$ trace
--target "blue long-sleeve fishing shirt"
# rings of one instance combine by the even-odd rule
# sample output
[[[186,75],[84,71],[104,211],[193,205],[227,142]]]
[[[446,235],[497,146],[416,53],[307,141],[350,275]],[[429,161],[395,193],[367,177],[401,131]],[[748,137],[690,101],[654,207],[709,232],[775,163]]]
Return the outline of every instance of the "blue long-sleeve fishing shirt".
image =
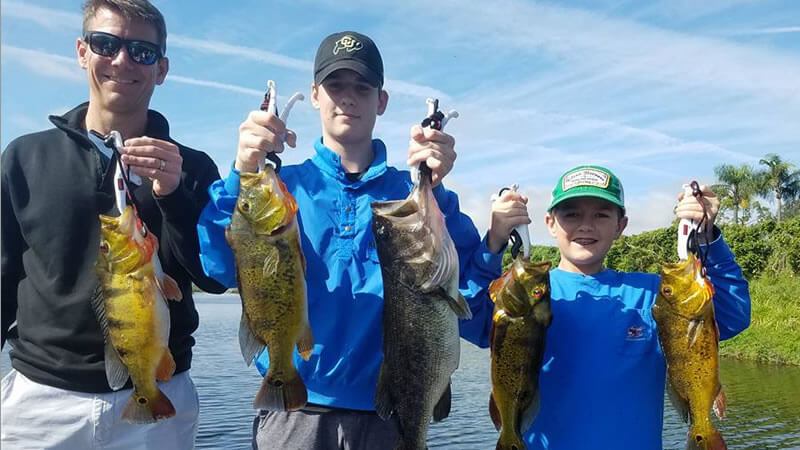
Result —
[[[524,437],[529,449],[577,449],[581,448],[614,449],[621,448],[662,449],[662,437],[666,367],[651,309],[659,289],[660,277],[654,274],[620,272],[609,270],[587,276],[556,269],[550,272],[552,322],[546,336],[546,346],[539,386],[541,398],[539,414]],[[727,244],[719,237],[708,247],[707,274],[715,289],[713,301],[721,339],[731,338],[746,328],[750,319],[750,299],[748,285]]]
[[[385,145],[379,140],[373,140],[374,161],[358,181],[349,180],[337,154],[322,144],[321,138],[315,142],[315,156],[301,164],[282,167],[280,176],[298,203],[302,247],[307,263],[306,275],[309,319],[314,337],[314,351],[308,362],[295,353],[294,361],[307,386],[309,403],[349,409],[373,410],[378,371],[382,360],[383,283],[371,226],[373,201],[405,199],[412,189],[409,172],[387,166]],[[433,191],[459,255],[460,269],[460,288],[473,313],[473,320],[459,321],[461,336],[482,347],[487,347],[493,307],[487,291],[489,283],[500,275],[502,254],[493,254],[480,237],[472,221],[460,212],[457,195],[439,185]],[[240,175],[233,169],[228,177],[209,186],[210,202],[199,217],[198,228],[202,264],[206,274],[229,287],[237,286],[233,255],[224,237],[224,229],[229,224],[239,190]],[[266,351],[256,361],[259,372],[264,375],[269,363]]]

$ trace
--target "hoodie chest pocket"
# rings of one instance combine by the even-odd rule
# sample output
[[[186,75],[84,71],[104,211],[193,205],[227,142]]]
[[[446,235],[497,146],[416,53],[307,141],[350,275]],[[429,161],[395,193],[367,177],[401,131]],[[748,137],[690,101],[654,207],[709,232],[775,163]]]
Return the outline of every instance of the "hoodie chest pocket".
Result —
[[[623,355],[642,355],[653,351],[657,342],[651,316],[648,311],[641,309],[630,308],[626,309],[618,310],[614,323],[613,331],[615,340],[618,347],[618,352]]]

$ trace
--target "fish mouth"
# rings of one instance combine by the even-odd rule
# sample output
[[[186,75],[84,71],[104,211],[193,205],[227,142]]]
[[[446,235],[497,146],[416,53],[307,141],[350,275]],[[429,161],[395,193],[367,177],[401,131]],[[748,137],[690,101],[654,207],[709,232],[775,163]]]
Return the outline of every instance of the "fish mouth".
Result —
[[[687,259],[679,261],[676,263],[662,263],[662,269],[664,274],[677,276],[683,274],[688,274],[696,272],[700,274],[700,263],[694,255],[694,254],[690,252]]]
[[[413,198],[409,199],[386,201],[377,201],[371,203],[373,214],[384,217],[399,218],[403,218],[411,216],[417,213],[420,209],[418,203]]]

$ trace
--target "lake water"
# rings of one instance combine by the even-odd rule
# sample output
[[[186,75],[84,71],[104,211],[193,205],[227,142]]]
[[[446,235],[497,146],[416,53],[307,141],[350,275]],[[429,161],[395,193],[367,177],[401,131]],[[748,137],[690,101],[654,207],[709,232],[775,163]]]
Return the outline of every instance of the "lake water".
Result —
[[[197,448],[208,449],[250,449],[252,420],[255,414],[250,405],[262,378],[253,367],[246,367],[241,357],[238,344],[238,326],[240,318],[239,296],[198,294],[196,300],[201,319],[200,326],[195,335],[197,343],[194,349],[192,376],[200,394],[200,419]],[[719,427],[730,449],[777,449],[800,448],[800,368],[764,365],[732,360],[722,360],[721,375],[728,398],[728,417],[719,423]],[[453,408],[447,420],[432,425],[427,438],[430,449],[494,449],[497,435],[488,414],[489,374],[488,351],[462,341],[462,357],[460,367],[453,377]],[[666,400],[664,431],[664,448],[684,449],[687,427],[680,420]],[[10,370],[6,348],[2,356],[2,375]]]

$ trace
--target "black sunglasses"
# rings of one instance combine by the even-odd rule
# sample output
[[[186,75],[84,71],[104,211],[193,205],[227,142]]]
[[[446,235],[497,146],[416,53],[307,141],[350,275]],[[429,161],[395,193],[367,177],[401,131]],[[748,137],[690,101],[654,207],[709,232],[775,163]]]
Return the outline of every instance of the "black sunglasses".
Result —
[[[147,41],[139,40],[130,40],[124,39],[109,33],[96,31],[92,31],[86,34],[84,41],[88,43],[91,50],[96,54],[107,57],[113,57],[119,52],[123,45],[125,45],[128,55],[132,60],[140,64],[146,65],[150,65],[154,64],[163,57],[160,47],[156,44]]]

